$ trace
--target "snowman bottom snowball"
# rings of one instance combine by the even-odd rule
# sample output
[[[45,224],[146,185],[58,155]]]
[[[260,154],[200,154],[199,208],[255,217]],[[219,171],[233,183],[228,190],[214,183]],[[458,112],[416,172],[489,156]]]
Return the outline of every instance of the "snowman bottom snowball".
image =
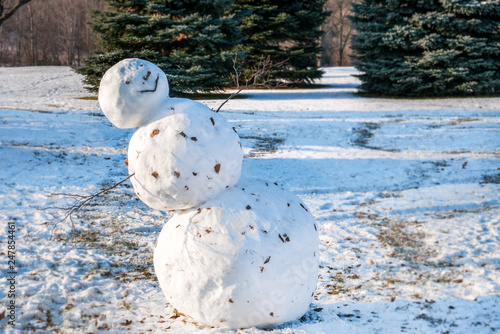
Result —
[[[306,312],[313,297],[318,277],[319,242],[317,228],[312,215],[301,201],[294,195],[273,184],[261,180],[242,179],[237,185],[226,190],[217,197],[206,202],[198,208],[180,211],[171,218],[161,231],[154,252],[154,265],[156,274],[165,297],[176,309],[198,322],[210,325],[229,328],[266,327],[295,320]]]

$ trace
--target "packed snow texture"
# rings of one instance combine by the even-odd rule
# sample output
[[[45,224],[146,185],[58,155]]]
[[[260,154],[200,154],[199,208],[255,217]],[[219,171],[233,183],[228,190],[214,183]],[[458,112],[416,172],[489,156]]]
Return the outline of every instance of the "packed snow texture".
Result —
[[[169,92],[169,87],[166,75],[160,68],[148,61],[139,59],[125,59],[116,64],[107,71],[100,82],[99,91],[99,101],[101,109],[106,116],[113,124],[119,128],[133,128],[144,125],[162,116],[159,110],[168,112],[168,108],[162,108],[167,101]]]
[[[46,197],[51,193],[92,194],[125,178],[128,172],[124,162],[133,131],[116,129],[101,113],[97,100],[88,100],[80,77],[66,67],[28,67],[24,68],[0,68],[0,156],[3,162],[0,171],[0,221],[16,224],[16,278],[17,332],[57,333],[208,333],[212,334],[369,333],[490,333],[500,330],[500,234],[500,98],[435,99],[394,99],[364,98],[354,95],[358,82],[353,68],[327,68],[320,88],[312,90],[254,90],[246,92],[247,99],[232,100],[220,111],[240,135],[245,154],[242,175],[271,180],[296,194],[315,216],[320,242],[318,289],[306,314],[299,319],[267,330],[254,328],[237,331],[202,325],[174,311],[164,298],[153,270],[153,251],[159,233],[173,213],[164,214],[138,201],[128,182],[97,199],[72,219],[78,232],[71,239],[71,223],[59,223],[54,230],[51,212],[36,209],[68,205],[63,197]],[[0,269],[7,273],[7,238],[0,238],[3,253]],[[13,333],[6,317],[0,320],[0,332]],[[219,107],[221,100],[201,101],[212,109]],[[9,301],[7,287],[0,289],[0,300]],[[8,309],[2,302],[0,315]]]
[[[166,106],[172,114],[141,127],[133,135],[128,148],[128,158],[129,174],[135,173],[131,180],[138,198],[151,207],[163,211],[192,208],[199,205],[227,188],[237,183],[240,177],[243,157],[243,153],[238,135],[223,117],[211,110],[203,104],[185,99],[170,98]]]
[[[312,300],[318,279],[318,232],[312,215],[298,197],[269,182],[252,179],[242,179],[238,184],[205,203],[201,207],[176,213],[163,228],[158,239],[154,254],[154,267],[161,287],[168,301],[181,312],[204,324],[229,328],[266,327],[294,320],[306,312]]]

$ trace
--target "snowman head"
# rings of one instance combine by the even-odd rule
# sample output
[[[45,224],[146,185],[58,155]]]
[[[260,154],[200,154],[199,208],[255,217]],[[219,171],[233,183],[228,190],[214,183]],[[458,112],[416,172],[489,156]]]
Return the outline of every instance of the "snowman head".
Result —
[[[100,83],[98,100],[103,112],[112,123],[119,128],[132,128],[144,125],[153,118],[155,114],[160,112],[161,106],[168,97],[169,87],[166,75],[161,69],[149,61],[138,59],[126,59],[117,63],[106,72]]]

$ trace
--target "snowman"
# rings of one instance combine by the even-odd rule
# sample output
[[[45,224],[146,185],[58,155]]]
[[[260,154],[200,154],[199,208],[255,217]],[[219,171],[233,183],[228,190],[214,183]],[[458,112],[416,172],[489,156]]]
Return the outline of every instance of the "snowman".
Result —
[[[162,211],[178,210],[161,231],[154,249],[154,268],[161,288],[168,302],[180,312],[198,322],[209,325],[229,328],[268,327],[295,320],[306,312],[313,298],[318,276],[318,232],[313,216],[297,196],[270,182],[240,177],[243,156],[239,137],[225,119],[202,104],[186,99],[169,98],[167,77],[155,64],[139,59],[125,59],[108,70],[102,79],[99,91],[99,102],[104,113],[113,124],[120,128],[138,128],[131,140],[128,151],[128,167],[135,193],[148,206]]]

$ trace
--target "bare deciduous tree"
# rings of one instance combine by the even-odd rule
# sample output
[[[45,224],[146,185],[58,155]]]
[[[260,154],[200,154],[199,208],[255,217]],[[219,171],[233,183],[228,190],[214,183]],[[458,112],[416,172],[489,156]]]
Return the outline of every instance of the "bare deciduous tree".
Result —
[[[82,59],[94,52],[97,48],[93,41],[93,33],[86,23],[88,19],[87,15],[90,9],[104,9],[105,4],[98,0],[45,0],[28,2],[27,6],[19,7],[15,14],[0,27],[0,66],[41,65],[79,65]],[[11,8],[17,0],[0,0],[1,8]]]
[[[281,88],[299,82],[289,82],[271,79],[271,75],[272,71],[281,68],[286,64],[288,60],[281,61],[276,63],[272,61],[270,55],[265,58],[263,54],[258,64],[250,69],[248,69],[251,74],[246,79],[243,74],[245,72],[243,68],[243,63],[238,60],[238,56],[236,53],[233,62],[233,66],[234,72],[231,76],[236,87],[237,91],[233,93],[220,105],[216,111],[217,112],[231,99],[241,93],[243,90],[251,88],[269,88],[267,89]]]
[[[7,9],[6,4],[7,6],[7,1],[5,0],[0,0],[0,27],[3,23],[3,22],[10,18],[16,11],[24,5],[30,2],[32,0],[17,0],[14,5]]]
[[[322,65],[332,65],[343,66],[351,64],[348,58],[350,41],[353,33],[353,29],[348,16],[352,14],[351,5],[356,0],[329,0],[326,5],[326,10],[332,13],[330,16],[325,22],[322,28],[325,33],[322,42],[324,50],[322,56]]]

